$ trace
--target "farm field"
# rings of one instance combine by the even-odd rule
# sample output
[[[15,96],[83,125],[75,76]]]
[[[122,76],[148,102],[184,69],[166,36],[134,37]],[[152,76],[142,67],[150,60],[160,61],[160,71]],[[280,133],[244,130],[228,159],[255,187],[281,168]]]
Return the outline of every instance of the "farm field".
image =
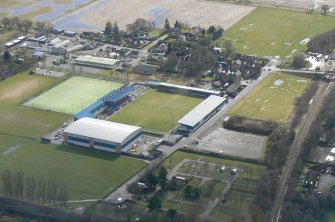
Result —
[[[43,176],[46,178],[53,178],[58,181],[66,183],[68,187],[69,200],[75,200],[101,198],[114,189],[144,166],[145,163],[141,161],[127,158],[115,154],[68,146],[62,146],[42,144],[36,141],[3,135],[0,135],[0,169],[10,169],[12,173],[22,169],[26,176],[35,175],[37,178]]]
[[[229,110],[228,114],[232,116],[236,116],[236,115],[248,117],[254,119],[267,120],[281,123],[285,123],[290,116],[294,107],[295,101],[298,97],[302,95],[305,89],[309,85],[310,80],[302,77],[298,77],[280,73],[272,74],[265,79],[261,84],[244,98],[237,104]]]
[[[274,56],[278,55],[282,57],[291,57],[297,51],[305,51],[308,39],[334,28],[335,18],[334,16],[321,16],[318,14],[310,14],[303,12],[292,11],[272,8],[259,7],[251,13],[242,19],[235,25],[229,29],[227,31],[221,39],[231,40],[239,53],[250,55],[250,54],[254,54],[258,56],[265,56],[269,55]]]
[[[11,16],[18,16],[22,18],[26,18],[40,20],[47,20],[51,21],[67,14],[88,4],[96,0],[73,0],[69,1],[63,0],[44,0],[40,1],[36,0],[0,0],[0,17]]]
[[[137,98],[127,106],[114,115],[109,118],[110,121],[118,122],[128,124],[139,126],[150,129],[161,131],[168,131],[178,123],[176,122],[201,102],[204,100],[198,98],[180,95],[166,93],[157,91],[157,90],[150,89],[143,95]],[[172,121],[172,116],[173,118],[173,124]]]
[[[37,75],[30,75],[25,72],[16,75],[4,81],[0,82],[0,134],[8,134],[25,137],[38,138],[60,125],[70,117],[70,116],[58,113],[52,113],[47,111],[34,109],[28,107],[20,106],[21,103],[27,99],[56,84],[63,79],[60,79]]]
[[[69,114],[74,114],[80,111],[100,98],[104,95],[111,91],[121,87],[122,85],[121,83],[98,80],[91,78],[77,76],[71,78],[60,84],[23,104],[27,106],[47,110]]]
[[[156,26],[162,27],[166,18],[169,18],[170,24],[174,24],[176,20],[187,23],[192,26],[199,26],[207,27],[211,25],[221,25],[225,29],[230,27],[250,12],[255,9],[254,7],[242,5],[228,4],[220,2],[215,2],[203,0],[185,0],[181,1],[159,0],[149,0],[145,1],[139,0],[128,0],[126,5],[123,1],[117,0],[100,0],[83,8],[59,19],[54,22],[55,26],[59,28],[74,30],[84,30],[99,31],[103,30],[107,21],[116,21],[121,29],[125,29],[127,24],[133,23],[138,18],[142,18],[154,22]]]

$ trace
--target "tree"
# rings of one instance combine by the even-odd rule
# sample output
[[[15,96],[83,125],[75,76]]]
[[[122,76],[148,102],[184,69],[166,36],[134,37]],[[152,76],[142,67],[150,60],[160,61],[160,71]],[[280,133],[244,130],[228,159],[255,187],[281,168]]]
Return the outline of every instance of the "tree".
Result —
[[[9,28],[11,29],[15,27],[13,26],[17,26],[16,25],[19,21],[19,17],[16,16],[14,17],[9,18]]]
[[[18,197],[22,200],[23,200],[24,194],[24,175],[23,171],[17,171],[14,179],[14,191],[15,197],[17,197],[18,199]]]
[[[154,190],[159,181],[158,180],[156,176],[152,173],[149,173],[146,177],[146,178],[148,185],[149,190],[152,190],[150,191]]]
[[[162,190],[165,190],[167,185],[167,180],[168,182],[167,175],[168,173],[165,167],[164,166],[162,167],[161,168],[158,176],[159,184]]]
[[[30,20],[28,19],[24,19],[26,20],[23,20],[22,25],[25,30],[25,32],[29,32],[27,31],[30,30],[32,28],[33,24],[34,23]]]
[[[170,26],[169,20],[166,18],[164,27],[165,27],[166,30],[170,30],[171,27]]]
[[[208,29],[208,33],[213,34],[216,30],[216,29],[212,24]]]
[[[10,60],[11,59],[11,55],[9,51],[5,51],[3,54],[3,59],[6,60]]]
[[[202,194],[202,192],[201,188],[197,187],[195,189],[194,187],[193,194],[194,198],[196,199],[200,199]]]
[[[105,26],[105,30],[104,33],[108,35],[109,34],[111,34],[112,30],[112,23],[109,21],[108,21]]]
[[[65,207],[67,206],[68,196],[68,192],[67,185],[64,183],[60,183],[59,186],[59,191],[58,200],[60,201],[61,205],[65,206]]]
[[[114,27],[114,37],[113,35],[114,41],[119,42],[121,41],[121,36],[120,29],[117,23],[116,22],[115,20]]]
[[[293,57],[292,66],[293,67],[297,69],[304,68],[306,66],[305,55],[301,53],[299,54],[297,54]]]
[[[42,177],[38,180],[37,192],[38,198],[39,199],[41,198],[43,202],[44,205],[46,196],[47,185],[46,180],[44,176]]]
[[[36,24],[37,29],[39,32],[43,32],[45,27],[46,23],[42,21],[37,21]]]
[[[51,33],[54,28],[54,27],[53,23],[48,22],[50,23],[45,23],[44,30],[46,33]]]
[[[206,33],[205,29],[202,29],[202,35],[204,36]]]
[[[4,19],[3,17],[1,21],[2,23],[6,29],[9,29],[10,21],[11,20],[7,17],[4,17]]]
[[[174,29],[177,30],[181,29],[180,28],[180,25],[177,19],[174,25]]]
[[[154,196],[148,200],[148,204],[147,206],[149,210],[149,212],[153,212],[160,213],[161,211],[161,200],[156,196]]]
[[[1,176],[4,192],[6,196],[12,197],[13,193],[13,180],[11,172],[9,169],[6,169],[2,171],[2,175]]]
[[[321,14],[326,15],[329,9],[330,9],[329,5],[322,5],[321,10]]]
[[[184,190],[184,192],[185,196],[190,197],[192,195],[193,191],[193,187],[189,185],[187,185]]]
[[[176,209],[169,209],[167,212],[167,213],[169,217],[170,221],[173,221],[176,217],[178,213]]]

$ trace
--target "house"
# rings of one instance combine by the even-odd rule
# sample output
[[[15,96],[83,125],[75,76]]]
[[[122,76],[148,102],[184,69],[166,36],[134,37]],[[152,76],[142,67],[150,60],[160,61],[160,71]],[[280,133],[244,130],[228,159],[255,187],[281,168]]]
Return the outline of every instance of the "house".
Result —
[[[64,32],[64,30],[62,29],[58,29],[56,28],[52,30],[52,34],[59,35],[63,34]]]
[[[64,31],[63,35],[69,37],[75,37],[77,33],[73,31]]]
[[[156,70],[156,66],[147,64],[140,64],[135,66],[135,71],[136,73],[145,74],[149,75],[154,73]]]
[[[302,192],[310,192],[317,188],[318,184],[318,180],[319,174],[316,172],[312,170],[309,170],[306,175],[302,187]]]
[[[44,52],[38,51],[34,53],[33,56],[35,58],[40,59],[44,57]]]

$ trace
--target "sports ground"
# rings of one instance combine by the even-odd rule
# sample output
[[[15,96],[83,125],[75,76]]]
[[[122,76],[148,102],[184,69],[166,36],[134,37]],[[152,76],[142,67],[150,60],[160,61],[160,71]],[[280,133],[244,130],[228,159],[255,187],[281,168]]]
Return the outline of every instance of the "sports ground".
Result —
[[[58,146],[53,144],[47,145],[34,140],[24,139],[0,134],[0,169],[9,169],[14,173],[19,170],[22,170],[26,176],[35,175],[37,178],[43,176],[47,178],[53,178],[58,181],[67,184],[68,188],[69,200],[75,200],[95,198],[99,199],[102,198],[135,173],[144,166],[144,162],[122,157],[120,155],[92,150],[88,150],[76,147],[66,146]],[[1,190],[2,183],[0,183]]]
[[[254,119],[267,120],[282,123],[286,122],[290,116],[294,107],[295,102],[297,97],[301,96],[305,89],[309,85],[310,80],[302,77],[298,77],[280,73],[269,75],[255,90],[250,93],[242,100],[229,111],[229,115],[234,116],[236,115],[248,117]]]
[[[134,125],[154,130],[162,131],[166,132],[176,125],[178,120],[180,119],[191,110],[196,106],[204,100],[198,98],[181,95],[160,92],[156,90],[150,89],[143,95],[137,98],[131,103],[126,107],[116,114],[112,116],[108,119],[111,121]]]
[[[270,55],[274,56],[279,55],[282,57],[290,56],[297,51],[304,51],[306,48],[306,39],[310,38],[334,28],[335,18],[334,16],[321,16],[318,14],[310,14],[303,12],[292,11],[279,9],[258,7],[258,8],[242,19],[232,27],[227,30],[221,40],[228,39],[233,42],[238,52],[249,55],[254,54],[258,56],[265,56]]]
[[[25,72],[24,73],[18,74],[4,81],[0,82],[0,134],[2,133],[19,136],[33,138],[38,138],[60,125],[65,121],[71,117],[60,113],[54,113],[43,110],[34,109],[29,107],[25,107],[20,105],[23,101],[33,96],[37,95],[42,91],[62,81],[62,79],[36,75],[30,75]]]
[[[43,93],[37,97],[24,104],[25,105],[31,107],[47,110],[69,114],[74,114],[80,111],[88,106],[104,95],[111,91],[121,87],[123,85],[120,83],[107,81],[94,79],[85,77],[76,76],[69,79],[49,90]]]

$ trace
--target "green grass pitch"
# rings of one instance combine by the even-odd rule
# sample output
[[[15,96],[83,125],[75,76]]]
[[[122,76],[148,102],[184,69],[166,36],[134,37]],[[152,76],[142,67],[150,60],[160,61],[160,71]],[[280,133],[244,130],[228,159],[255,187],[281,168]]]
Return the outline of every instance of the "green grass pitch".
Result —
[[[90,78],[77,76],[69,79],[55,87],[24,104],[25,105],[31,107],[54,111],[69,114],[74,114],[80,111],[100,98],[112,90],[122,87],[121,83],[98,80]]]
[[[45,176],[47,178],[53,178],[60,182],[64,182],[68,186],[69,200],[96,199],[102,198],[146,165],[143,161],[126,158],[116,154],[109,153],[68,146],[62,146],[42,144],[36,141],[3,135],[0,134],[0,169],[9,169],[14,173],[21,169],[27,176],[34,175],[37,177]],[[2,184],[0,183],[0,191]]]
[[[30,75],[25,72],[16,75],[1,82],[0,83],[0,133],[33,138],[38,138],[60,125],[65,121],[71,117],[65,114],[49,112],[44,110],[34,109],[29,107],[25,107],[20,105],[23,101],[60,82],[63,79],[37,75]]]
[[[270,55],[274,56],[279,55],[282,57],[291,56],[297,51],[303,51],[306,49],[306,45],[301,42],[305,39],[310,38],[334,28],[335,18],[334,16],[321,16],[318,14],[310,14],[303,12],[292,11],[279,9],[259,7],[225,32],[221,40],[224,39],[230,39],[234,44],[238,52],[249,55],[254,54],[258,56],[263,56]]]
[[[292,112],[297,97],[301,96],[310,81],[307,79],[302,77],[298,77],[280,73],[272,74],[269,76],[255,89],[229,111],[229,115],[236,115],[243,116],[255,119],[266,120],[283,123],[287,121]],[[275,86],[276,79],[283,81],[281,85]]]
[[[112,116],[108,119],[111,121],[134,125],[140,126],[146,128],[161,131],[167,131],[177,124],[177,121],[180,119],[191,110],[201,102],[204,100],[203,99],[186,96],[167,93],[161,92],[151,89],[143,95],[137,98],[131,103],[126,107],[116,114]]]

